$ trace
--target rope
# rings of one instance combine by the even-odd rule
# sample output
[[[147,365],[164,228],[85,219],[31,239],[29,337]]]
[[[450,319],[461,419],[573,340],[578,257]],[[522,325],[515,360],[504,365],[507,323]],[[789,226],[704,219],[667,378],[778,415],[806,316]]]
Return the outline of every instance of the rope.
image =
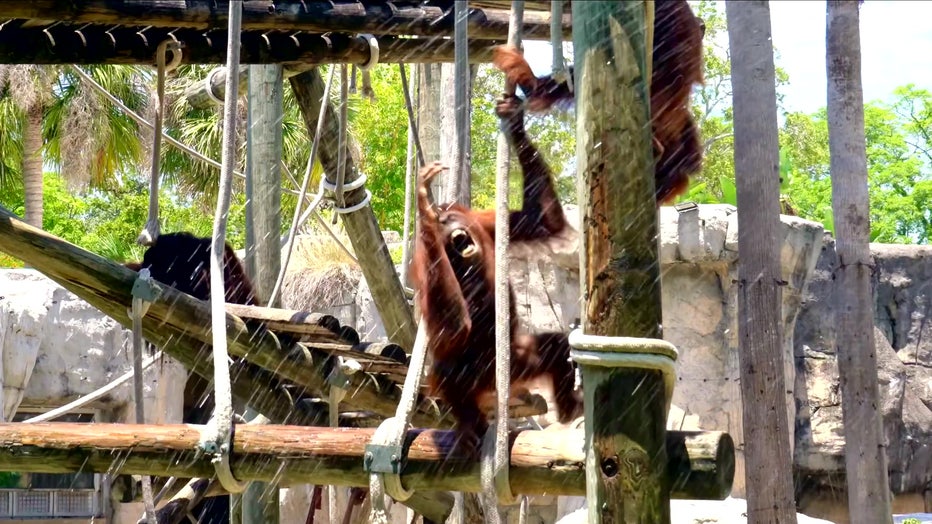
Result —
[[[483,490],[486,496],[502,505],[513,504],[518,501],[511,489],[509,478],[510,454],[508,446],[508,408],[510,389],[511,326],[508,251],[510,230],[508,197],[509,183],[509,145],[504,135],[499,135],[499,157],[496,176],[495,281],[495,304],[496,386],[498,401],[495,421],[489,428],[482,441],[481,476]],[[509,27],[508,43],[520,49],[524,4],[522,0],[514,0],[512,5]],[[506,95],[513,95],[516,86],[505,84]],[[501,520],[496,506],[491,515],[496,523]]]
[[[378,41],[372,34],[360,34],[359,37],[365,40],[369,46],[370,54],[368,59],[365,64],[360,65],[362,85],[361,95],[373,102],[375,101],[375,93],[372,87],[370,69],[378,64],[380,52]]]
[[[142,319],[145,315],[153,298],[149,285],[151,281],[149,268],[142,268],[133,287],[132,294],[131,312],[133,339],[133,366],[135,418],[137,424],[145,424],[144,397],[143,354],[144,344],[142,333]],[[157,524],[155,505],[150,477],[146,474],[141,478],[146,523],[151,524]]]
[[[41,414],[22,421],[22,423],[35,423],[48,421],[75,410],[108,394],[127,381],[135,376],[135,368],[125,373],[106,385],[96,390],[73,401]],[[154,355],[146,358],[142,363],[141,368],[143,371],[147,369],[162,357],[162,351],[157,351]]]
[[[274,304],[280,293],[284,278],[293,250],[295,238],[300,218],[301,204],[305,200],[312,171],[316,158],[326,114],[326,105],[329,100],[330,92],[335,71],[335,67],[331,67],[323,95],[314,137],[301,186],[298,200],[293,217],[291,228],[288,235],[287,247],[284,260],[272,291],[269,303]],[[309,214],[316,209],[323,197],[322,184],[317,194],[308,209]],[[321,185],[325,179],[325,176],[321,176]]]
[[[410,251],[410,247],[411,214],[413,203],[413,194],[415,167],[415,141],[416,137],[414,128],[410,123],[414,121],[411,117],[413,111],[409,111],[409,122],[407,138],[404,213],[402,239],[401,274],[402,283],[407,285]],[[404,64],[400,64],[400,69],[402,76],[402,88],[405,94],[406,104],[410,108],[411,95],[404,75],[405,69]],[[417,86],[417,65],[412,68],[413,83]]]
[[[334,198],[337,206],[341,208],[345,207],[345,200],[344,187],[347,151],[346,149],[347,133],[347,109],[348,95],[347,72],[347,66],[343,63],[340,67],[341,77],[341,95],[339,111],[338,154],[338,161],[336,177],[336,183],[334,191]],[[336,224],[337,214],[335,213],[332,218],[332,224]]]
[[[125,114],[138,124],[149,129],[154,129],[154,124],[150,122],[128,107],[114,95],[108,91],[83,70],[75,65],[70,65],[73,71],[102,95],[121,110]],[[220,163],[206,156],[195,149],[181,142],[173,137],[163,130],[160,135],[166,142],[192,157],[218,169],[223,168]],[[234,176],[245,179],[245,175],[241,172],[234,169],[232,173]],[[288,189],[283,189],[286,193],[297,195],[299,191]]]
[[[327,379],[330,385],[328,399],[328,415],[330,427],[339,427],[339,404],[346,396],[346,386],[350,383],[349,376],[362,369],[360,364],[356,360],[348,359],[338,356],[335,365]],[[338,486],[330,485],[328,491],[329,522],[337,522],[338,498]],[[345,513],[351,514],[353,505],[349,505]]]
[[[369,472],[370,502],[369,524],[387,524],[390,520],[385,503],[385,494],[402,503],[412,496],[413,492],[405,489],[400,475],[405,458],[403,446],[407,432],[410,426],[410,417],[416,406],[426,363],[427,341],[426,321],[420,320],[400,400],[396,408],[395,416],[385,420],[379,425],[367,446],[364,465]],[[383,464],[384,456],[390,452],[390,468]],[[376,453],[381,460],[376,461]]]
[[[422,147],[420,143],[418,129],[414,113],[412,99],[409,90],[405,68],[403,63],[399,64],[402,87],[404,95],[405,103],[408,116],[409,130],[409,140],[413,140],[417,155],[418,163],[419,167],[423,167],[426,163]],[[417,85],[418,80],[412,78],[414,85]],[[416,67],[412,70],[417,71]]]
[[[233,167],[236,156],[236,110],[238,82],[238,75],[226,75],[226,93],[223,111],[223,140],[220,185],[213,227],[210,267],[210,291],[215,408],[213,414],[201,434],[201,449],[214,455],[212,462],[221,485],[230,493],[241,493],[247,484],[236,480],[230,468],[230,456],[232,449],[233,415],[232,394],[226,336],[225,290],[222,266],[225,248],[225,233],[230,203]],[[239,59],[242,2],[230,2],[229,11],[227,57],[227,71],[238,71]]]
[[[469,195],[470,147],[470,101],[468,95],[470,80],[470,72],[468,60],[468,18],[469,8],[466,0],[455,0],[454,5],[454,135],[455,146],[452,156],[453,169],[452,178],[454,185],[449,187],[459,187],[460,195],[452,195],[458,200]],[[469,206],[469,199],[465,198],[459,203]]]
[[[175,69],[181,62],[180,43],[174,39],[166,39],[159,44],[156,51],[157,75],[157,104],[155,110],[154,133],[151,153],[150,172],[149,204],[147,221],[137,239],[137,243],[147,246],[152,245],[160,234],[159,213],[159,192],[160,160],[162,125],[165,101],[164,97],[166,73]],[[166,54],[169,50],[173,54],[171,63],[166,64]]]

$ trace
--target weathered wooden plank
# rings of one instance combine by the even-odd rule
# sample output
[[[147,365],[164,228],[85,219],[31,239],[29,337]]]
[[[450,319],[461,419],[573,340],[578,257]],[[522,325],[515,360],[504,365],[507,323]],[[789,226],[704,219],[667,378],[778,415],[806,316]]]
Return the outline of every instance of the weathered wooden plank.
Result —
[[[243,2],[242,30],[263,30],[303,31],[314,33],[341,32],[400,35],[449,36],[453,34],[453,10],[428,5],[392,4],[388,2],[333,2],[322,0],[279,0],[272,5],[267,1],[247,1]],[[137,0],[118,2],[111,0],[32,0],[28,2],[0,2],[0,19],[35,19],[46,21],[177,28],[181,27],[202,30],[222,28],[227,25],[228,0]],[[505,40],[507,36],[509,11],[500,9],[473,9],[469,21],[469,32],[473,37]],[[525,13],[523,29],[525,38],[550,38],[550,13],[545,11]],[[565,38],[571,37],[570,16],[564,16],[563,29]]]
[[[202,425],[163,425],[40,423],[34,424],[0,423],[0,469],[7,471],[58,473],[76,471],[118,474],[149,474],[187,478],[214,476],[209,455],[195,458]],[[368,486],[368,473],[361,467],[366,447],[374,432],[375,428],[329,428],[298,426],[241,424],[236,427],[233,441],[232,470],[239,479],[280,481],[280,485],[312,484]],[[510,439],[510,477],[513,490],[518,493],[546,495],[582,495],[585,491],[584,469],[585,446],[583,429],[550,429],[544,431],[528,430],[513,433]],[[405,488],[424,491],[441,490],[479,492],[479,462],[452,449],[458,436],[451,430],[411,430],[407,438],[407,461],[401,470]],[[671,465],[681,471],[688,471],[692,449],[689,437],[669,438],[670,455],[684,461]],[[717,432],[710,432],[703,442],[724,446],[725,451],[698,451],[702,456],[727,454],[728,439]],[[687,480],[682,489],[705,493],[717,491]],[[683,491],[684,498],[694,498],[689,491]]]
[[[150,28],[140,37],[139,28],[98,25],[85,26],[72,24],[49,27],[22,27],[23,20],[12,20],[0,29],[0,63],[19,64],[137,64],[154,65],[155,49],[161,41],[173,38],[183,43],[181,64],[223,64],[226,60],[226,30],[206,32],[192,29]],[[365,64],[371,58],[368,43],[352,34],[332,33],[325,37],[321,34],[247,31],[242,34],[240,61],[242,65],[275,63],[287,66],[286,77],[308,69],[319,65],[337,63]],[[400,38],[382,35],[379,39],[379,63],[424,63],[451,62],[453,58],[453,40],[430,38]],[[475,63],[485,63],[491,61],[491,49],[499,41],[474,39],[470,43],[470,60]]]

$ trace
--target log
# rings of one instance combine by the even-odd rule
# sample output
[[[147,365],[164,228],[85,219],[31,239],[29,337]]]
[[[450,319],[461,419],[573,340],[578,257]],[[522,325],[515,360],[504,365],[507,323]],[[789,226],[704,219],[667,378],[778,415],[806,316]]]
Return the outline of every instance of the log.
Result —
[[[242,30],[307,32],[312,33],[345,32],[384,35],[453,36],[453,10],[429,5],[395,5],[388,2],[332,2],[324,0],[279,0],[272,5],[267,1],[243,1]],[[28,2],[0,2],[0,19],[37,19],[44,23],[61,22],[165,28],[188,28],[202,31],[223,28],[227,26],[228,0],[138,0],[118,2],[111,0],[32,0]],[[469,34],[477,38],[505,40],[507,36],[509,11],[502,9],[473,9],[469,18]],[[550,32],[550,13],[537,11],[525,13],[523,31],[526,39],[548,39]],[[564,39],[572,37],[570,16],[563,15]]]
[[[276,334],[283,333],[298,336],[302,342],[322,342],[352,344],[341,339],[341,325],[338,319],[330,315],[292,310],[280,308],[261,307],[227,303],[225,309],[230,314],[238,317],[245,322],[253,321],[261,324]]]
[[[0,470],[51,473],[76,472],[107,472],[111,474],[148,474],[186,478],[211,478],[214,473],[210,455],[195,458],[202,426],[187,424],[157,425],[56,423],[2,423],[0,427]],[[361,467],[366,446],[375,432],[374,428],[328,428],[278,425],[274,426],[242,424],[235,427],[231,463],[234,475],[241,480],[275,480],[282,486],[305,484],[368,486],[368,473]],[[583,429],[546,429],[514,432],[510,438],[510,477],[514,492],[531,495],[585,495],[585,439]],[[434,490],[476,492],[481,491],[478,461],[452,449],[458,437],[452,430],[409,430],[407,460],[402,469],[402,478],[406,488],[422,491]],[[733,456],[732,440],[720,432],[706,432],[699,447],[688,434],[667,440],[675,471],[686,471],[694,454],[698,465],[707,465],[707,456]],[[674,495],[678,498],[696,498],[696,494],[727,493],[728,486],[706,486],[705,482],[716,482],[716,477],[689,474]],[[682,432],[670,431],[674,437]],[[721,447],[712,451],[709,445]]]
[[[24,26],[18,19],[0,28],[0,63],[15,64],[83,64],[154,65],[156,47],[164,40],[174,38],[183,43],[181,64],[222,64],[226,62],[226,30],[208,32],[191,29],[149,28],[141,37],[137,28],[126,27],[94,26],[82,28],[60,25],[49,28]],[[370,58],[369,44],[352,34],[332,33],[327,36],[309,33],[287,34],[279,32],[245,31],[241,36],[240,62],[244,65],[277,64],[303,71],[319,65],[338,63],[365,64]],[[380,36],[379,40],[379,63],[424,63],[451,62],[453,58],[453,40]],[[485,63],[491,61],[491,49],[500,42],[494,40],[473,39],[470,44],[470,60],[474,63]]]
[[[361,65],[369,61],[370,53],[368,45],[358,38],[351,38],[346,35],[336,34],[329,36],[330,42],[329,47],[320,35],[302,35],[297,36],[306,40],[320,40],[316,50],[310,50],[294,57],[294,60],[281,60],[286,65],[284,75],[286,79],[324,64],[347,63]],[[454,48],[451,40],[401,39],[390,37],[380,37],[379,42],[379,63],[437,63],[453,61]],[[491,61],[491,49],[501,42],[474,40],[470,42],[469,56],[471,63],[486,63]],[[195,108],[204,108],[214,105],[208,94],[204,84],[198,84],[188,88],[185,94],[188,104]],[[221,100],[225,92],[225,70],[220,70],[211,79],[211,91]],[[240,83],[243,87],[246,82],[245,68],[240,68]],[[4,61],[3,48],[4,44],[0,41],[0,62]],[[270,55],[274,52],[270,50],[261,56]],[[149,61],[154,51],[149,51]],[[245,55],[241,60],[247,63]],[[242,52],[246,55],[246,46]]]
[[[389,340],[410,351],[413,347],[416,325],[412,309],[408,303],[377,220],[369,204],[355,211],[341,215],[341,220],[353,246]],[[290,78],[290,84],[310,135],[315,134],[319,112],[323,110],[327,112],[319,145],[319,158],[330,184],[335,183],[339,167],[339,121],[337,113],[329,101],[323,101],[324,83],[318,71],[312,70]],[[359,178],[360,173],[354,163],[347,140],[343,180],[347,186]],[[360,204],[366,196],[366,189],[364,185],[345,193],[345,206],[350,207]]]

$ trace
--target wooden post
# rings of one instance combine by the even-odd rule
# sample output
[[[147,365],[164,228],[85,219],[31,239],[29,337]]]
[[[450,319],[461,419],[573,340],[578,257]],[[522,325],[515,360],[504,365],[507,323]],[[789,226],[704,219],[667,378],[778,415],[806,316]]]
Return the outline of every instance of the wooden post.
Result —
[[[726,3],[732,70],[734,125],[734,155],[738,210],[738,317],[739,357],[745,452],[747,463],[745,470],[749,522],[796,522],[792,473],[792,458],[787,405],[781,308],[782,284],[780,262],[780,220],[778,130],[774,67],[768,2],[759,0]]]
[[[588,522],[669,523],[670,486],[667,456],[664,444],[666,417],[672,391],[675,348],[661,341],[661,296],[658,254],[658,231],[649,118],[646,53],[646,7],[644,2],[589,1],[572,3],[576,62],[577,156],[581,220],[580,249],[583,301],[582,330],[571,333],[572,356],[582,367],[587,445],[587,492]]]
[[[359,261],[364,276],[370,288],[373,298],[389,339],[410,351],[413,345],[416,330],[412,310],[409,306],[389,252],[372,209],[367,205],[355,212],[344,214],[341,218]],[[318,70],[313,70],[291,77],[290,82],[308,128],[312,134],[316,128],[318,110],[328,111],[320,143],[320,159],[330,182],[334,183],[338,167],[338,151],[337,142],[339,123],[336,113],[328,101],[322,101],[324,86]],[[345,184],[350,184],[360,176],[350,154],[346,154]],[[353,206],[365,199],[365,186],[345,193],[346,206]]]
[[[246,269],[255,284],[258,296],[268,307],[279,307],[280,298],[273,304],[268,303],[281,267],[281,247],[279,239],[281,228],[281,183],[280,162],[282,157],[283,83],[283,67],[279,65],[253,65],[248,67],[247,155],[246,186]],[[240,497],[240,508],[231,508],[231,516],[235,509],[242,513],[242,524],[277,524],[279,520],[279,491],[276,485],[252,481]],[[250,419],[262,416],[250,406],[247,414]]]
[[[835,225],[837,261],[834,304],[837,329],[836,350],[839,371],[846,452],[845,456],[850,520],[852,524],[871,523],[890,523],[892,519],[888,467],[881,416],[874,334],[874,303],[871,286],[872,261],[869,247],[870,223],[860,46],[858,2],[829,0],[827,4],[827,105],[833,209]]]

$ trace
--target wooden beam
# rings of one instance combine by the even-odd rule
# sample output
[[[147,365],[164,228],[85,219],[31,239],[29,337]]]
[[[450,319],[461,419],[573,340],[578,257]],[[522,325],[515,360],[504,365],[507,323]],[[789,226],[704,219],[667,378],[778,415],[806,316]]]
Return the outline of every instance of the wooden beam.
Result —
[[[330,43],[329,47],[323,41],[317,47],[319,51],[302,52],[299,56],[277,55],[286,66],[284,73],[286,79],[324,64],[345,63],[360,65],[367,63],[370,56],[369,46],[360,39],[340,34],[329,35]],[[380,37],[379,42],[379,63],[432,63],[453,62],[454,49],[452,39],[401,39],[390,37]],[[492,48],[501,42],[486,40],[472,40],[469,45],[469,58],[472,63],[487,63],[491,61]],[[193,108],[204,108],[214,104],[207,93],[206,87],[202,82],[187,89],[185,95],[188,102]],[[224,95],[226,72],[221,69],[211,79],[212,92],[222,99]],[[245,68],[240,69],[240,84],[245,87],[246,77]],[[324,39],[318,35],[298,35],[308,39]],[[2,61],[3,42],[0,42],[0,61]],[[151,61],[152,50],[148,56]]]
[[[15,20],[0,28],[0,63],[13,64],[135,64],[154,65],[155,48],[164,40],[174,38],[184,43],[181,64],[223,64],[226,60],[226,30],[207,32],[191,29],[150,28],[140,35],[138,28],[101,26],[82,27],[60,25],[53,27],[22,27],[22,21]],[[279,32],[268,33],[254,31],[242,33],[240,64],[279,64],[302,71],[323,64],[341,63],[364,64],[370,59],[369,44],[351,34],[331,33],[325,37],[319,34],[305,33],[290,34]],[[382,35],[379,39],[379,63],[423,63],[450,62],[454,59],[452,39],[422,38],[400,38]],[[500,41],[475,39],[470,42],[471,60],[477,64],[491,61],[491,48]]]
[[[394,4],[390,2],[349,2],[318,0],[280,0],[275,2],[247,0],[243,2],[242,30],[281,31],[301,31],[313,33],[341,32],[398,35],[449,36],[453,34],[453,10],[429,5]],[[112,0],[32,0],[28,2],[0,2],[0,19],[35,19],[50,23],[55,21],[82,24],[97,24],[206,30],[224,28],[227,23],[228,0],[137,0],[120,2]],[[507,36],[509,11],[501,9],[473,9],[469,18],[469,32],[473,37],[505,40]],[[526,12],[523,30],[526,39],[549,39],[550,13],[546,12]],[[572,36],[570,16],[564,15],[563,25],[564,39]]]
[[[57,473],[78,471],[117,474],[150,474],[183,478],[211,478],[214,474],[210,455],[195,457],[202,426],[188,424],[158,425],[54,423],[0,423],[0,471]],[[231,465],[234,475],[241,480],[276,480],[282,486],[305,484],[368,486],[368,474],[362,466],[366,446],[375,432],[374,428],[328,428],[297,426],[241,424],[235,427]],[[514,492],[532,495],[585,495],[585,439],[583,429],[544,429],[514,432],[510,440],[510,478]],[[407,432],[407,460],[401,470],[405,488],[422,491],[442,490],[480,492],[479,462],[452,450],[457,438],[455,431],[415,429]],[[707,432],[703,442],[721,446],[721,450],[709,451],[705,445],[694,451],[687,435],[668,439],[670,457],[680,458],[671,471],[690,471],[689,459],[693,456],[733,455],[730,438],[719,432]],[[693,493],[727,493],[727,486],[698,486],[688,476],[677,496],[696,498]],[[702,483],[714,480],[704,476]]]
[[[375,304],[389,340],[398,344],[409,352],[413,346],[416,329],[412,308],[408,303],[377,220],[370,204],[340,217],[358,258],[360,267],[368,284]],[[324,83],[318,71],[312,70],[290,78],[291,86],[311,137],[316,132],[319,111],[327,111],[319,146],[319,158],[329,183],[335,183],[339,167],[339,117],[329,101],[322,102]],[[355,165],[347,140],[344,171],[347,186],[358,179],[361,174]],[[349,207],[357,205],[366,197],[366,185],[345,193],[345,205]]]

